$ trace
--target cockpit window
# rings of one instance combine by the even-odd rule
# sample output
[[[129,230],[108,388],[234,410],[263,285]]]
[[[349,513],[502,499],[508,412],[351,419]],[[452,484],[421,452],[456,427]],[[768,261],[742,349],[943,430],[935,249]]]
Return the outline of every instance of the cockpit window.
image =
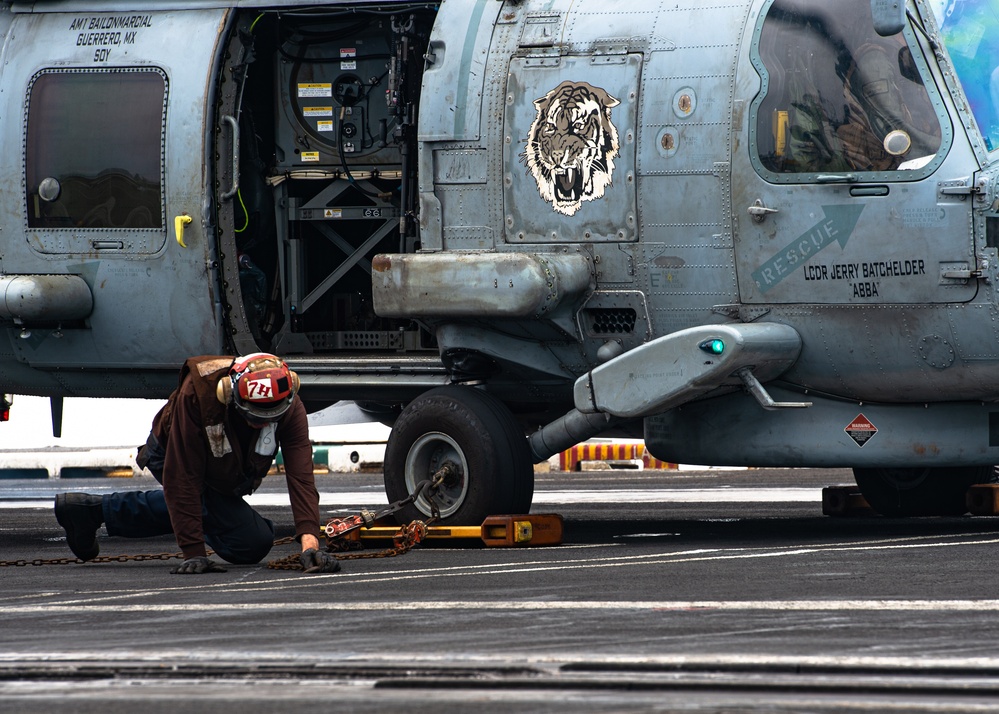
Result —
[[[999,149],[999,7],[994,0],[935,0],[932,4],[941,33],[941,37],[947,49],[976,121],[989,151]]]
[[[52,70],[36,74],[29,90],[26,144],[26,190],[28,226],[33,228],[106,229],[110,228],[163,229],[162,177],[163,173],[163,137],[166,79],[160,71],[117,69],[92,71]]]
[[[822,173],[871,173],[864,179],[877,179],[883,172],[892,172],[893,180],[922,177],[935,166],[934,159],[943,157],[941,122],[922,78],[926,73],[919,54],[914,55],[907,42],[909,31],[890,37],[879,37],[873,29],[869,0],[846,0],[834,3],[823,0],[774,0],[759,31],[754,63],[763,79],[762,93],[754,104],[756,158],[774,181],[805,182]]]

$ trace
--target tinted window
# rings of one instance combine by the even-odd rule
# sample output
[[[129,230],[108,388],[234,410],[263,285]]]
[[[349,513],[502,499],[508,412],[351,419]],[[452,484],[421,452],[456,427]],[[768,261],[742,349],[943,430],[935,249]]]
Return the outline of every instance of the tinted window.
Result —
[[[163,228],[162,176],[163,170],[163,134],[166,81],[163,74],[154,70],[52,71],[37,74],[30,86],[26,154],[27,217],[30,228]]]
[[[756,110],[757,151],[764,169],[777,173],[918,171],[931,162],[942,148],[941,125],[904,34],[880,38],[873,29],[869,0],[846,0],[832,4],[825,0],[774,0],[759,34],[758,68],[765,79],[765,95]]]

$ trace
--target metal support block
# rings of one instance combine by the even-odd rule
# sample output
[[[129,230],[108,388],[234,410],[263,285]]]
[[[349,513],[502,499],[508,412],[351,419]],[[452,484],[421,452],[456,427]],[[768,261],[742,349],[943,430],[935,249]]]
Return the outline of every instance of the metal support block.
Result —
[[[967,492],[966,497],[966,502],[969,512],[973,515],[999,515],[999,484],[978,484],[970,487]]]
[[[856,486],[833,486],[822,489],[822,511],[823,515],[839,517],[848,516],[870,516],[876,514]]]

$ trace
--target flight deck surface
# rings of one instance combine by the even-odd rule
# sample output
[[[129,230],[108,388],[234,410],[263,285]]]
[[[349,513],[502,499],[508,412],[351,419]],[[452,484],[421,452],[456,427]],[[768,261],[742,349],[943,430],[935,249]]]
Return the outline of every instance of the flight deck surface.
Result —
[[[344,561],[342,573],[314,576],[256,566],[230,566],[226,573],[197,576],[171,575],[178,560],[4,567],[0,571],[0,711],[39,712],[58,706],[69,711],[220,711],[235,706],[246,712],[324,708],[358,711],[467,711],[472,704],[494,711],[722,710],[839,711],[876,706],[944,706],[959,712],[999,704],[999,661],[993,641],[999,628],[996,570],[990,566],[999,538],[999,520],[992,517],[899,520],[868,516],[832,518],[821,515],[821,487],[851,482],[845,470],[539,473],[533,513],[560,513],[566,520],[562,545],[511,549],[434,542],[398,557]],[[152,479],[49,480],[0,483],[0,560],[59,559],[70,555],[50,507],[53,494],[69,489],[95,492],[154,487]],[[323,518],[385,504],[380,474],[319,476]],[[278,536],[291,535],[282,479],[272,476],[254,498],[259,510],[279,524]],[[101,532],[101,555],[176,553],[170,537],[141,540],[108,539]],[[295,552],[294,545],[275,547],[270,560]]]

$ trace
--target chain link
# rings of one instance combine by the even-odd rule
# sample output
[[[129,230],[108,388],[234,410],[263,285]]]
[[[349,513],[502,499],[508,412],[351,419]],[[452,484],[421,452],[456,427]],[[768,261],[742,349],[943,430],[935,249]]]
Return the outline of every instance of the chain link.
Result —
[[[25,566],[58,565],[92,563],[107,563],[156,560],[167,560],[184,557],[182,553],[162,553],[158,554],[142,554],[107,556],[98,556],[87,561],[76,558],[64,558],[44,559],[22,560],[0,561],[0,567],[13,567]]]
[[[57,559],[12,560],[4,561],[0,561],[0,567],[18,567],[31,565],[32,566],[51,565],[60,564],[81,563],[85,561],[77,559],[63,558]]]
[[[327,546],[327,551],[335,553],[335,557],[340,560],[368,559],[394,557],[406,553],[421,542],[426,537],[428,530],[428,524],[422,521],[414,521],[401,527],[399,531],[393,537],[393,547],[379,551],[371,552],[358,552],[357,548],[364,548],[359,542],[347,541],[331,541]],[[278,570],[302,570],[298,554],[293,554],[268,563],[268,568]],[[350,548],[354,552],[344,552],[344,548]]]
[[[184,553],[179,552],[172,553],[144,554],[98,556],[90,560],[86,561],[76,558],[65,558],[0,561],[0,567],[11,567],[51,565],[82,564],[86,562],[91,563],[116,563],[179,559],[185,559]],[[296,537],[283,537],[274,541],[273,546],[284,545],[295,541]],[[215,551],[208,549],[207,555],[214,555]]]
[[[426,521],[416,520],[400,527],[399,531],[393,536],[393,547],[373,552],[357,552],[363,549],[363,544],[358,540],[351,540],[345,537],[360,527],[359,523],[353,525],[345,531],[327,526],[324,532],[328,534],[326,551],[335,553],[338,560],[368,559],[394,557],[406,553],[424,540],[428,532],[428,526],[440,519],[440,510],[435,498],[438,489],[447,478],[457,475],[459,467],[451,461],[446,461],[431,477],[418,483],[412,494],[406,498],[395,502],[373,516],[373,521],[401,511],[403,507],[413,503],[422,495],[428,503],[431,510],[431,517]],[[301,570],[300,555],[293,554],[268,563],[268,568],[280,570]],[[332,523],[342,519],[333,519]]]
[[[347,550],[364,549],[360,541],[354,542],[343,539],[328,539],[326,551],[337,552],[337,560],[366,559],[392,557],[404,554],[420,543],[426,537],[428,525],[440,519],[440,511],[435,499],[436,491],[447,477],[454,475],[458,467],[449,460],[429,479],[419,483],[413,493],[405,499],[391,504],[386,510],[379,512],[376,516],[384,516],[397,511],[414,502],[422,494],[431,507],[431,518],[426,522],[417,520],[402,526],[393,539],[393,547],[378,552],[343,552]],[[0,567],[13,567],[94,563],[119,563],[158,560],[185,559],[183,552],[170,553],[99,556],[86,561],[76,558],[65,558],[0,561]],[[298,553],[268,562],[268,568],[282,570],[301,570]],[[297,537],[285,537],[274,541],[273,546],[288,544],[295,541]],[[208,549],[207,556],[216,553]]]
[[[0,567],[13,567],[94,563],[118,563],[160,560],[184,559],[184,554],[180,552],[172,553],[97,556],[87,562],[76,558],[32,559],[0,561]],[[336,558],[341,560],[392,557],[406,553],[425,538],[428,524],[421,521],[414,521],[402,527],[393,538],[393,547],[382,551],[372,552],[337,553]],[[299,554],[293,554],[268,563],[268,568],[282,570],[300,570]],[[284,537],[274,541],[273,546],[285,545],[296,541],[296,537]],[[337,547],[363,548],[362,544],[343,540]],[[337,549],[331,542],[326,549],[332,552]],[[216,552],[209,549],[207,555],[212,555]]]

